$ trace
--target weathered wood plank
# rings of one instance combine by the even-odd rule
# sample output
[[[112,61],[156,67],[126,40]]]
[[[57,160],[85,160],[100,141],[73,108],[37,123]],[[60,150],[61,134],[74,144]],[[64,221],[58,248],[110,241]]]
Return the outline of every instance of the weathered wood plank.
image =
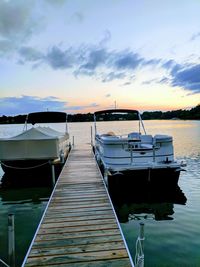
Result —
[[[114,249],[107,251],[108,250],[102,251],[91,252],[79,253],[60,255],[42,256],[34,257],[29,257],[27,261],[27,266],[35,266],[33,265],[40,266],[45,266],[48,264],[54,264],[54,265],[62,263],[69,263],[89,261],[94,261],[104,259],[102,260],[113,259],[125,258],[127,257],[127,253],[125,249],[121,249],[115,250]]]
[[[101,224],[105,225],[110,224],[116,225],[116,220],[114,218],[104,219],[100,218],[99,220],[96,219],[95,221],[94,219],[92,220],[72,221],[63,221],[65,220],[54,222],[43,222],[42,226],[41,224],[41,229],[46,228],[46,229],[51,228],[58,228],[63,227],[61,228],[72,227],[76,227],[80,226],[82,227],[87,226],[91,226],[92,227]]]
[[[60,216],[64,214],[60,214],[59,217],[60,218],[55,218],[55,216],[52,216],[52,218],[45,217],[43,221],[43,224],[48,223],[52,223],[61,222],[61,218],[62,218],[62,222],[71,222],[80,221],[78,222],[85,221],[89,221],[104,219],[114,219],[114,216],[111,215],[110,212],[107,214],[99,214],[101,215],[94,214],[83,216],[85,215],[80,216],[79,214],[75,216]]]
[[[40,232],[38,233],[42,234],[46,234],[57,233],[55,234],[69,233],[76,232],[76,233],[80,232],[89,231],[103,230],[110,229],[118,229],[118,226],[116,224],[112,223],[108,223],[107,225],[103,225],[99,224],[95,225],[86,225],[80,226],[82,225],[67,227],[59,227],[59,225],[56,226],[58,227],[50,228],[44,227],[44,229],[41,225]]]
[[[73,239],[78,238],[95,237],[104,236],[108,236],[108,238],[111,234],[112,236],[116,235],[120,235],[119,234],[118,228],[113,229],[109,229],[110,228],[106,229],[90,231],[86,231],[80,232],[82,231],[76,232],[57,233],[43,233],[39,232],[35,241],[36,242],[38,242],[46,240],[46,241],[51,240],[57,240],[75,238]]]
[[[125,258],[121,259],[117,259],[107,260],[99,260],[94,262],[92,261],[85,262],[73,263],[61,263],[57,266],[64,267],[62,266],[71,267],[125,267],[130,266],[130,262],[129,259]],[[50,267],[54,266],[55,267],[55,265],[45,265],[45,267]],[[31,266],[34,267],[38,267],[36,266]]]
[[[112,210],[109,208],[105,208],[107,209],[100,209],[92,211],[91,210],[87,211],[79,211],[81,212],[73,211],[70,212],[66,211],[58,211],[52,212],[54,211],[48,212],[47,211],[45,218],[56,218],[69,217],[73,218],[78,216],[80,219],[83,216],[90,215],[111,214]]]
[[[33,244],[33,249],[38,248],[60,247],[67,246],[75,246],[91,244],[99,244],[107,242],[116,242],[121,241],[121,237],[119,234],[115,234],[115,236],[112,232],[110,236],[109,233],[107,235],[91,236],[79,237],[73,238],[73,236],[71,236],[71,238],[58,239],[48,240],[48,242],[45,240],[39,240]]]
[[[67,255],[75,253],[79,253],[92,252],[98,251],[112,250],[114,246],[116,250],[117,249],[124,249],[124,244],[122,240],[120,241],[115,241],[111,242],[112,241],[108,240],[109,242],[95,243],[81,244],[77,245],[76,243],[72,245],[64,246],[60,246],[44,248],[37,248],[33,247],[32,252],[32,257],[40,255],[40,257],[46,256],[57,255],[63,255],[67,254]]]

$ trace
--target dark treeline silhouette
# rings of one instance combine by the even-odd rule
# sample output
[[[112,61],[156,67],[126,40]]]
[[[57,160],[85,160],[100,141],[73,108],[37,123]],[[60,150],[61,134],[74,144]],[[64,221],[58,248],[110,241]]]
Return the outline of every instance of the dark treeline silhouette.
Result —
[[[183,109],[178,110],[163,112],[161,111],[145,112],[142,114],[142,117],[144,120],[149,119],[182,119],[186,120],[188,119],[195,120],[199,120],[200,118],[200,104],[195,107],[189,110],[181,110]]]
[[[194,120],[200,120],[200,104],[195,107],[189,110],[181,110],[183,109],[177,110],[164,112],[160,111],[153,111],[151,112],[147,111],[143,112],[142,117],[142,119],[146,120],[157,119],[173,119]],[[0,117],[0,124],[21,124],[25,122],[27,114],[23,115],[11,116],[6,116],[4,115]],[[68,122],[82,122],[93,121],[93,114],[91,113],[83,114],[79,113],[81,114],[68,114]],[[128,116],[122,118],[121,115],[119,115],[114,117],[115,120],[120,120],[124,119],[131,120],[136,118],[129,115],[126,115]],[[46,122],[52,122],[53,120],[51,111],[49,114],[51,114],[50,118],[45,121]],[[111,120],[111,117],[106,117],[105,120]],[[112,119],[113,121],[113,116]]]

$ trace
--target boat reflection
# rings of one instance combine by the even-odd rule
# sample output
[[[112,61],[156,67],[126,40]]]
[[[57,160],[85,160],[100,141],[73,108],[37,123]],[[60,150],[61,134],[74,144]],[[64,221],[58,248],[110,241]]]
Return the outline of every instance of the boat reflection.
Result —
[[[131,184],[131,186],[126,185],[121,185],[117,188],[110,188],[109,193],[110,191],[111,198],[120,223],[124,223],[130,220],[153,219],[158,221],[163,220],[173,220],[174,208],[174,204],[178,204],[185,205],[187,200],[184,194],[178,185],[161,187],[157,188],[149,184],[144,184],[140,183],[135,185]]]
[[[3,205],[8,205],[21,204],[30,203],[37,204],[48,201],[49,197],[51,193],[52,189],[51,187],[40,187],[42,188],[37,187],[35,188],[29,188],[11,189],[5,188],[7,189],[0,188],[0,201],[1,201]]]
[[[52,168],[50,164],[47,164],[41,167],[40,168],[39,173],[38,170],[22,170],[15,173],[13,172],[9,173],[9,172],[3,174],[3,175],[0,179],[0,188],[17,188],[46,187],[52,187]],[[63,164],[55,164],[54,167],[55,180],[57,180],[61,171],[63,167]]]

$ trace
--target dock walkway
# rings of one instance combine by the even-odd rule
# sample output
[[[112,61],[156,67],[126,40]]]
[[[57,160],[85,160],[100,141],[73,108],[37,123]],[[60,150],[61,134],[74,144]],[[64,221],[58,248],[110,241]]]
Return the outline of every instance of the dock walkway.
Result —
[[[29,266],[33,267],[46,266],[63,266],[84,267],[88,266],[103,267],[125,267],[134,266],[131,259],[122,235],[109,197],[93,155],[91,148],[88,146],[72,150],[57,182],[35,236],[22,266]]]

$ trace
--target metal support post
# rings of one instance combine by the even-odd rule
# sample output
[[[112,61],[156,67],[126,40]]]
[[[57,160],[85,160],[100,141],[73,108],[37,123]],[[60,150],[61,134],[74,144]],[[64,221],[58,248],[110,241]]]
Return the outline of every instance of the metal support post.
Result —
[[[135,267],[144,267],[144,238],[145,240],[144,235],[144,223],[141,222],[140,225],[140,232],[138,238],[136,242],[136,246],[135,263]]]
[[[133,148],[132,143],[130,147],[131,159],[131,164],[133,164]]]
[[[153,162],[155,162],[155,145],[153,145]]]
[[[56,184],[55,173],[55,167],[53,163],[51,163],[52,177],[52,184],[54,188],[55,182]]]
[[[91,145],[93,148],[93,129],[91,125]]]
[[[140,237],[139,235],[141,243],[142,251],[144,254],[144,238],[145,240],[144,235],[144,224],[142,221],[140,224]]]
[[[8,256],[9,266],[11,267],[15,267],[15,235],[14,218],[14,214],[9,214],[8,217]]]

